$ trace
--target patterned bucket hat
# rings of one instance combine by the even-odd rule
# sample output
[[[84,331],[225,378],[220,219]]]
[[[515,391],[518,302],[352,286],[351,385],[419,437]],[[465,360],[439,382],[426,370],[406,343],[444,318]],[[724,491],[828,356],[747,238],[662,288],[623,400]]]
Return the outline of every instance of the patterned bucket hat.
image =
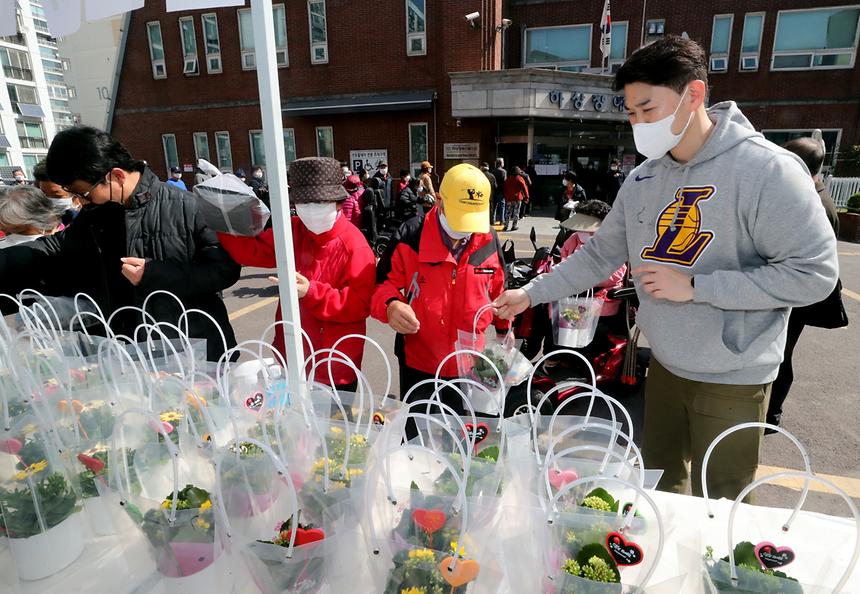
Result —
[[[294,161],[290,166],[288,177],[291,202],[296,204],[307,203],[335,202],[346,199],[348,195],[342,186],[343,170],[338,160],[332,158],[308,157]]]

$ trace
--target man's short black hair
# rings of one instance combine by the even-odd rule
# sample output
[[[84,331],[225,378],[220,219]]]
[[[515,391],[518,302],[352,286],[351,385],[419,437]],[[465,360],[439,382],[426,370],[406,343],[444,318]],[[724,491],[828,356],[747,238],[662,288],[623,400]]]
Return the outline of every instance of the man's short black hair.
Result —
[[[125,147],[106,133],[93,127],[83,126],[77,126],[58,132],[49,149],[46,161],[48,177],[55,183],[66,187],[77,180],[95,184],[114,168],[142,172],[145,166],[143,162],[134,159]]]
[[[706,55],[701,45],[692,40],[672,35],[668,35],[634,52],[619,69],[614,79],[614,91],[622,91],[626,85],[639,82],[657,86],[669,87],[680,94],[688,84],[694,80],[701,80],[708,85]]]
[[[23,174],[24,172],[23,168],[19,167],[15,167],[12,171],[13,175],[19,172]]]
[[[34,167],[33,172],[33,177],[36,182],[49,182],[51,181],[48,175],[47,170],[46,160],[43,159]]]
[[[825,158],[825,152],[820,142],[810,137],[800,137],[789,141],[782,146],[802,159],[809,170],[811,175],[814,176],[820,172]]]

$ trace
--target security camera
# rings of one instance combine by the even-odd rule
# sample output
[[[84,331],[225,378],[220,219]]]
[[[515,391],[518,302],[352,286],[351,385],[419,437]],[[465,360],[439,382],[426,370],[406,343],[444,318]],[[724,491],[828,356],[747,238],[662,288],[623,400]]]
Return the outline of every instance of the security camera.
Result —
[[[500,23],[496,28],[497,31],[501,31],[506,30],[512,25],[512,20],[507,18],[503,18]]]
[[[480,17],[480,12],[476,11],[465,15],[465,18],[469,23],[472,28],[477,28],[477,22]]]

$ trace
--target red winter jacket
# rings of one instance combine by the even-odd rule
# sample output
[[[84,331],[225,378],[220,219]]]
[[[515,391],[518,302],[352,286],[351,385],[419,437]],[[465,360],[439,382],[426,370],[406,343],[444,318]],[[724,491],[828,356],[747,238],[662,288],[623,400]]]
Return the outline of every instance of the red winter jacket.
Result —
[[[413,278],[417,274],[417,281],[420,291],[412,300],[411,305],[420,323],[419,333],[404,336],[406,366],[428,373],[434,373],[444,357],[454,350],[459,330],[471,332],[476,311],[499,295],[504,290],[504,263],[496,233],[474,234],[457,263],[441,236],[442,231],[438,221],[438,206],[424,215],[420,215],[406,222],[393,236],[387,252],[379,262],[377,274],[378,285],[372,299],[372,316],[388,324],[387,311],[388,304],[392,298],[407,302]],[[441,375],[445,377],[456,377],[458,373],[455,357],[446,363]],[[492,312],[488,310],[479,319],[478,332],[482,333],[493,321]],[[507,323],[499,320],[496,327],[503,328]]]
[[[359,229],[363,229],[363,212],[365,188],[363,186],[352,192],[351,192],[345,201],[342,209],[342,213],[346,220],[350,222]]]
[[[375,283],[375,257],[362,233],[343,216],[338,216],[332,230],[319,235],[311,233],[296,216],[292,218],[293,244],[297,271],[310,280],[308,293],[298,302],[302,327],[308,334],[315,350],[329,348],[340,338],[348,334],[366,334],[366,320],[370,312],[370,303]],[[267,268],[276,268],[276,262],[273,233],[270,229],[255,237],[240,237],[219,233],[221,244],[235,261],[243,265]],[[346,354],[360,370],[365,342],[350,338],[337,348]],[[355,374],[344,365],[331,365],[336,386],[355,382]],[[285,349],[283,326],[277,326],[273,345],[283,354]],[[316,372],[316,380],[328,384],[327,366],[321,365]],[[280,306],[277,311],[276,320],[281,320]],[[304,340],[305,344],[305,359],[310,355]]]
[[[519,175],[511,175],[504,181],[503,191],[506,202],[517,202],[528,201],[529,197],[528,186],[525,180]]]

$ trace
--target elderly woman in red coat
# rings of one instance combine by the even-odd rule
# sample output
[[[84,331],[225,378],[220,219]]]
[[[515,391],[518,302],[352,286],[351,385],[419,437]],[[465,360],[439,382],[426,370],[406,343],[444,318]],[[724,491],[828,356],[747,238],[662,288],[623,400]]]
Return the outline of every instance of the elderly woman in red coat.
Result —
[[[348,194],[341,185],[342,169],[336,159],[311,157],[297,160],[291,165],[289,174],[290,196],[298,216],[292,219],[293,247],[296,263],[299,306],[302,327],[309,334],[314,351],[332,347],[339,338],[349,334],[365,334],[371,299],[375,285],[375,257],[361,231],[343,215]],[[267,268],[276,268],[274,237],[270,228],[255,237],[241,237],[218,233],[221,243],[235,261],[243,265]],[[332,370],[335,385],[340,389],[355,391],[356,376],[347,366],[334,364]],[[338,346],[360,369],[364,342],[356,339],[343,342]],[[283,354],[285,346],[282,326],[278,326],[273,345]],[[321,367],[316,380],[329,384],[328,373]],[[280,320],[280,307],[275,318]]]

